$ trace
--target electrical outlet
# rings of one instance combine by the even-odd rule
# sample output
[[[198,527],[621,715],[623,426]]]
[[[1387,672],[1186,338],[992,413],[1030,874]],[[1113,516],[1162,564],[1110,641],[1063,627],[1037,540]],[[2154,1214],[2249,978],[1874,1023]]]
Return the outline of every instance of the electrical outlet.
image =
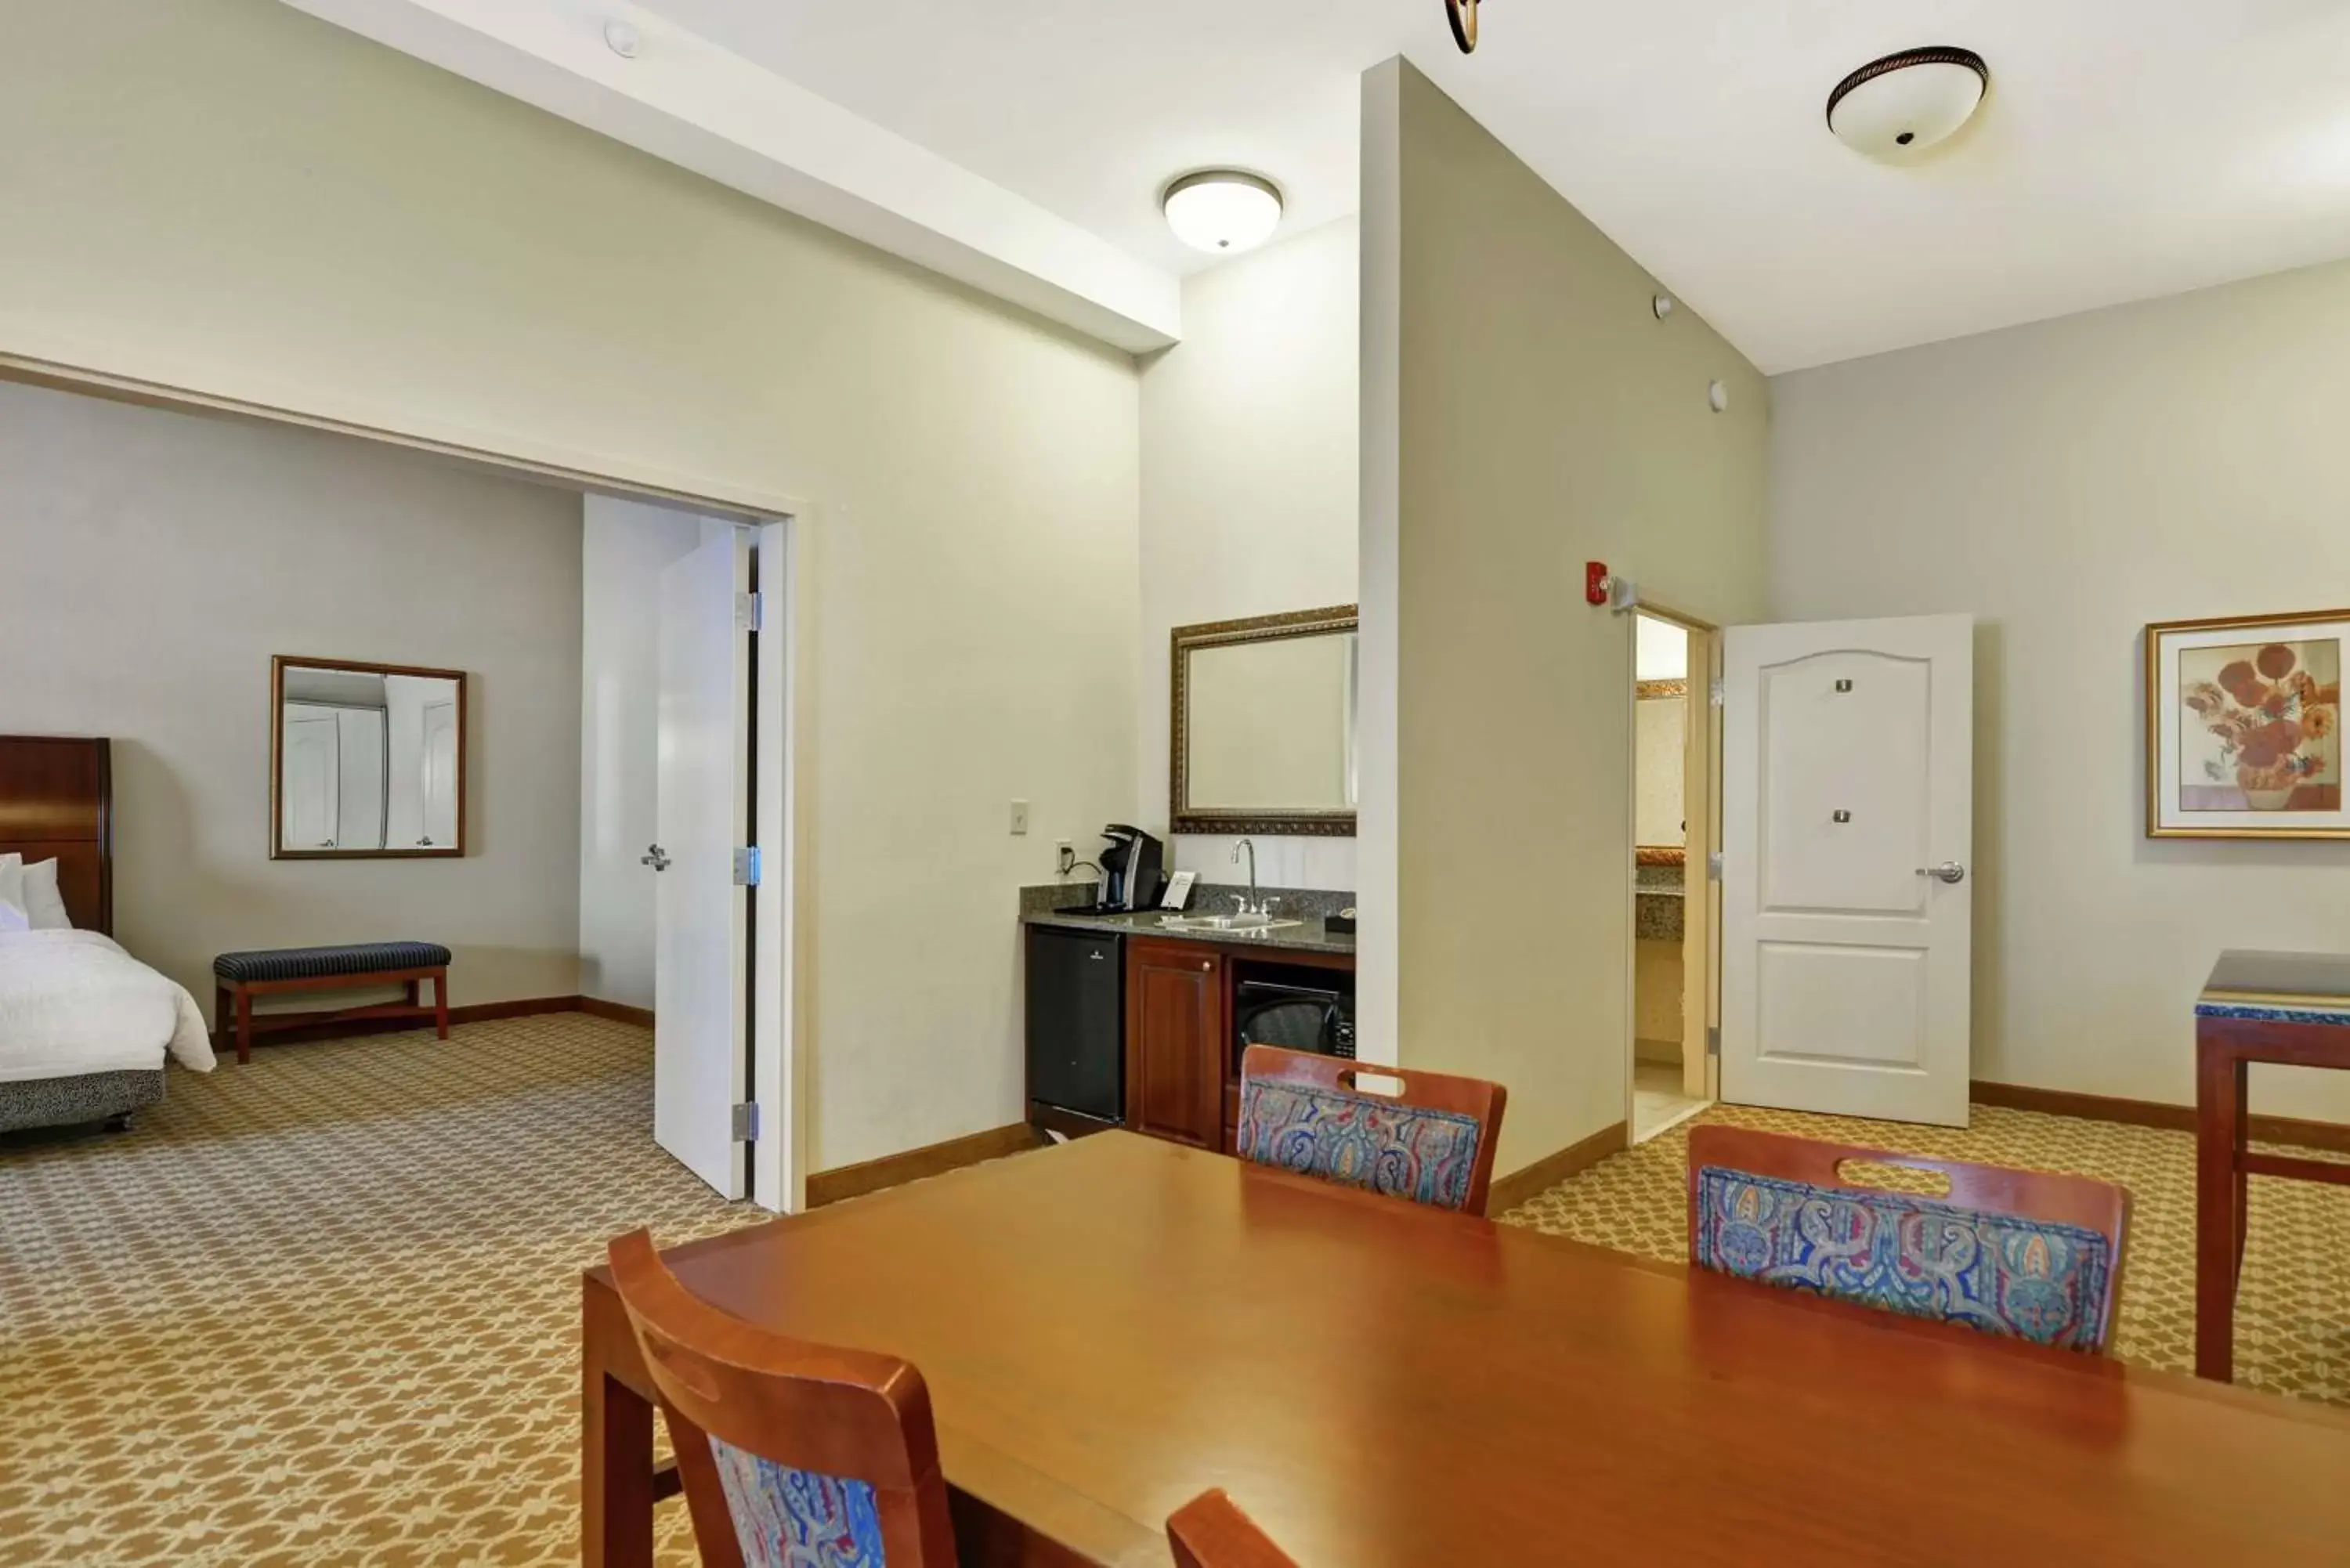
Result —
[[[1076,858],[1072,841],[1064,839],[1055,842],[1055,858],[1056,875],[1066,875],[1074,869]]]
[[[1010,833],[1014,836],[1025,836],[1029,830],[1029,801],[1015,799],[1010,803]]]

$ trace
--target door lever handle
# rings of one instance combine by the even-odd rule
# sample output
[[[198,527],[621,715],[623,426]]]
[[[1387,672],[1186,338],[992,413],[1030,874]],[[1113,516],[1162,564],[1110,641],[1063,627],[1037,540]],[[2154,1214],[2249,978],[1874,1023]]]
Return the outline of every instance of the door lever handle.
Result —
[[[1915,874],[1921,877],[1930,877],[1947,884],[1956,884],[1963,881],[1967,874],[1966,869],[1960,863],[1954,861],[1946,861],[1935,866],[1917,867]]]

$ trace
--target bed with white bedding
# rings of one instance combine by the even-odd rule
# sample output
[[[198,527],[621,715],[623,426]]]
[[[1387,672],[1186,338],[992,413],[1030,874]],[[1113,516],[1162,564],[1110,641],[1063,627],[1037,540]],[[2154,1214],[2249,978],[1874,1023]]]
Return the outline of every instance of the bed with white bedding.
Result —
[[[0,931],[0,1085],[90,1074],[162,1071],[167,1056],[195,1071],[210,1071],[214,1064],[207,1030],[197,1003],[186,989],[134,958],[110,938],[98,931],[69,929]]]
[[[133,1111],[163,1099],[167,1060],[203,1072],[213,1059],[202,1015],[186,990],[131,956],[112,940],[110,744],[103,738],[0,736],[0,1130],[102,1121],[123,1127]]]

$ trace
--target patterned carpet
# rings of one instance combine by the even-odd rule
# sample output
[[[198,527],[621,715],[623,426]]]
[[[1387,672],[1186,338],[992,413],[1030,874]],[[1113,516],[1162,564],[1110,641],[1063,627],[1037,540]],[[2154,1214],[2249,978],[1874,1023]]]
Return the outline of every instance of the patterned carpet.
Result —
[[[2134,1199],[2114,1353],[2133,1364],[2186,1372],[2193,1363],[2194,1141],[2192,1135],[1977,1106],[1965,1131],[1719,1106],[1694,1119],[1802,1134],[1844,1143],[2094,1176],[2122,1183]],[[2250,1189],[2250,1229],[2236,1326],[2236,1376],[2240,1383],[2296,1397],[2350,1405],[2350,1189],[2255,1177]],[[1686,1147],[1690,1122],[1605,1161],[1503,1216],[1507,1222],[1675,1262],[1686,1261]]]
[[[572,1013],[461,1027],[445,1044],[423,1033],[263,1049],[249,1068],[172,1076],[172,1097],[126,1137],[0,1151],[0,1563],[283,1568],[296,1564],[551,1564],[576,1562],[577,1273],[615,1232],[646,1222],[668,1241],[710,1234],[759,1217],[719,1200],[650,1144],[650,1043],[644,1030]],[[1725,1109],[1711,1117],[2120,1179],[2138,1199],[2117,1347],[2130,1360],[2185,1368],[2191,1337],[2191,1143],[2186,1136],[1981,1108],[1972,1132],[1952,1133]],[[2286,1393],[2350,1403],[2350,1190],[2256,1179],[2239,1352],[2243,1380]],[[1681,1256],[1683,1132],[1611,1158],[1513,1212],[1508,1220],[1667,1259]],[[695,1562],[681,1505],[662,1509],[663,1568]]]
[[[168,1100],[125,1137],[0,1154],[0,1561],[11,1564],[173,1564],[180,1568],[275,1568],[291,1565],[577,1563],[577,1273],[615,1233],[647,1223],[665,1241],[710,1234],[761,1216],[720,1199],[652,1145],[649,1033],[575,1013],[460,1026],[444,1044],[425,1033],[261,1048],[250,1067],[172,1075]],[[681,1503],[663,1507],[664,1566],[696,1562]]]

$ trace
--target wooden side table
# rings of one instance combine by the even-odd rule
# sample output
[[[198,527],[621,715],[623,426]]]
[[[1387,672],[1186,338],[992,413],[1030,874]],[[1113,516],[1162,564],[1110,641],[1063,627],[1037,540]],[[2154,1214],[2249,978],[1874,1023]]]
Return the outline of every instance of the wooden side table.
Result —
[[[2232,951],[2222,952],[2197,1002],[2197,1256],[2196,1372],[2207,1379],[2232,1381],[2233,1314],[2245,1240],[2247,1179],[2251,1173],[2350,1186],[2350,1165],[2251,1152],[2247,1146],[2247,1068],[2253,1062],[2350,1070],[2350,956]]]

